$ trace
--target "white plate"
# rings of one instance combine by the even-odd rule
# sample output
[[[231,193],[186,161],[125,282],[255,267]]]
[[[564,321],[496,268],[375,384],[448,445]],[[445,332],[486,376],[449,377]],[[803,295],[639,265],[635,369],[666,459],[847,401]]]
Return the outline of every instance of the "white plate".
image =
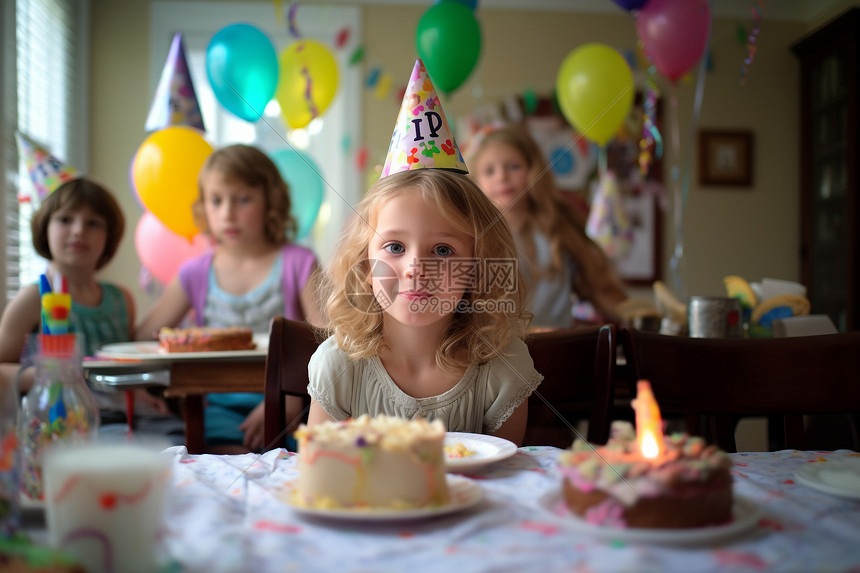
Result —
[[[445,438],[444,445],[448,447],[461,444],[468,449],[476,453],[468,457],[456,458],[447,457],[446,462],[447,471],[457,473],[472,473],[492,463],[506,459],[514,455],[517,450],[517,446],[508,440],[488,435],[470,433],[448,432]]]
[[[853,460],[829,460],[825,462],[806,463],[795,471],[795,477],[801,484],[825,493],[856,499],[860,499],[860,459]]]
[[[641,528],[617,528],[589,523],[568,509],[559,490],[541,498],[540,505],[555,515],[561,517],[576,529],[601,540],[673,546],[692,546],[715,545],[732,539],[754,528],[763,513],[762,508],[751,499],[742,496],[734,495],[732,523],[714,526],[679,529]]]
[[[35,500],[27,496],[22,493],[19,498],[20,502],[20,506],[22,510],[32,510],[43,511],[45,508],[45,502],[42,500]]]
[[[101,359],[148,360],[162,361],[185,360],[222,358],[265,357],[268,349],[268,334],[254,334],[253,339],[257,346],[254,350],[247,350],[200,352],[159,353],[159,345],[157,341],[145,341],[109,344],[96,351],[96,358]]]
[[[295,482],[288,483],[285,498],[292,509],[296,512],[308,516],[321,517],[347,521],[394,521],[432,518],[461,511],[473,506],[483,499],[483,490],[478,484],[466,478],[459,476],[446,476],[450,498],[448,503],[444,505],[403,510],[381,509],[358,510],[352,509],[329,509],[309,507],[298,505],[290,501],[290,496]]]

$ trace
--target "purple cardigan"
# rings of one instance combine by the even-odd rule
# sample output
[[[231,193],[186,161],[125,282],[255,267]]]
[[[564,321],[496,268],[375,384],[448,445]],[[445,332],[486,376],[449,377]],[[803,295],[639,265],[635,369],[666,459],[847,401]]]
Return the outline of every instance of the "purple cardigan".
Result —
[[[282,262],[283,272],[281,280],[284,304],[284,317],[300,321],[305,319],[302,309],[300,296],[316,263],[316,258],[312,251],[299,245],[287,244],[282,248]],[[214,255],[214,251],[208,251],[184,262],[178,272],[179,281],[195,312],[195,319],[197,326],[203,326],[203,316],[208,287],[208,278]]]

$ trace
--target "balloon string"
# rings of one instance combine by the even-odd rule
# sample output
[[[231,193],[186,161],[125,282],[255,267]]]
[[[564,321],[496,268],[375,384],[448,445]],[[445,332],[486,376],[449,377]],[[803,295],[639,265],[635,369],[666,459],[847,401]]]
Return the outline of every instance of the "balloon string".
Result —
[[[711,21],[709,20],[706,32],[705,50],[700,58],[690,128],[690,143],[687,147],[685,158],[681,158],[680,133],[677,96],[677,83],[672,82],[670,99],[672,120],[673,152],[676,161],[671,173],[674,192],[675,248],[670,263],[677,296],[685,300],[686,294],[684,283],[684,213],[689,195],[696,137],[701,113],[707,69],[707,61],[711,30]],[[679,173],[677,165],[683,163],[682,173]],[[708,3],[712,12],[713,0]]]
[[[599,147],[598,158],[598,170],[599,180],[602,181],[608,170],[607,148],[606,144]]]
[[[672,140],[673,163],[670,172],[673,200],[673,217],[675,237],[675,247],[670,263],[676,295],[681,298],[685,298],[683,280],[683,216],[684,204],[680,176],[680,159],[681,153],[679,120],[677,94],[677,83],[673,81],[670,85],[670,119]]]

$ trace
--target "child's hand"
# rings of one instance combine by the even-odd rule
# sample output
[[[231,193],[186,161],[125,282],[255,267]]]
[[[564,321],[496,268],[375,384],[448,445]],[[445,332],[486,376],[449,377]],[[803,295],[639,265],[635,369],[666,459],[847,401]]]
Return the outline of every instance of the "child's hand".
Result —
[[[244,436],[243,445],[253,451],[259,451],[264,445],[264,404],[262,401],[246,418],[239,426],[239,429],[244,432]]]
[[[152,395],[142,388],[134,389],[135,397],[135,401],[145,407],[153,409],[160,414],[166,414],[170,413],[169,409],[164,399],[160,397]]]

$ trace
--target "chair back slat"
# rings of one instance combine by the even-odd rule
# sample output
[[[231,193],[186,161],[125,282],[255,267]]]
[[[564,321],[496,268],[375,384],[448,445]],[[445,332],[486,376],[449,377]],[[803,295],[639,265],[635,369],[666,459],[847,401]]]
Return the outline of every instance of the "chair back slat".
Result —
[[[307,421],[306,412],[311,400],[306,388],[309,384],[308,371],[308,364],[319,343],[315,332],[309,324],[278,316],[271,321],[269,344],[266,362],[264,400],[265,404],[264,435],[265,443],[270,447],[285,446],[287,434],[295,430],[300,422]],[[302,398],[305,414],[301,420],[288,421],[286,417],[285,396]]]

